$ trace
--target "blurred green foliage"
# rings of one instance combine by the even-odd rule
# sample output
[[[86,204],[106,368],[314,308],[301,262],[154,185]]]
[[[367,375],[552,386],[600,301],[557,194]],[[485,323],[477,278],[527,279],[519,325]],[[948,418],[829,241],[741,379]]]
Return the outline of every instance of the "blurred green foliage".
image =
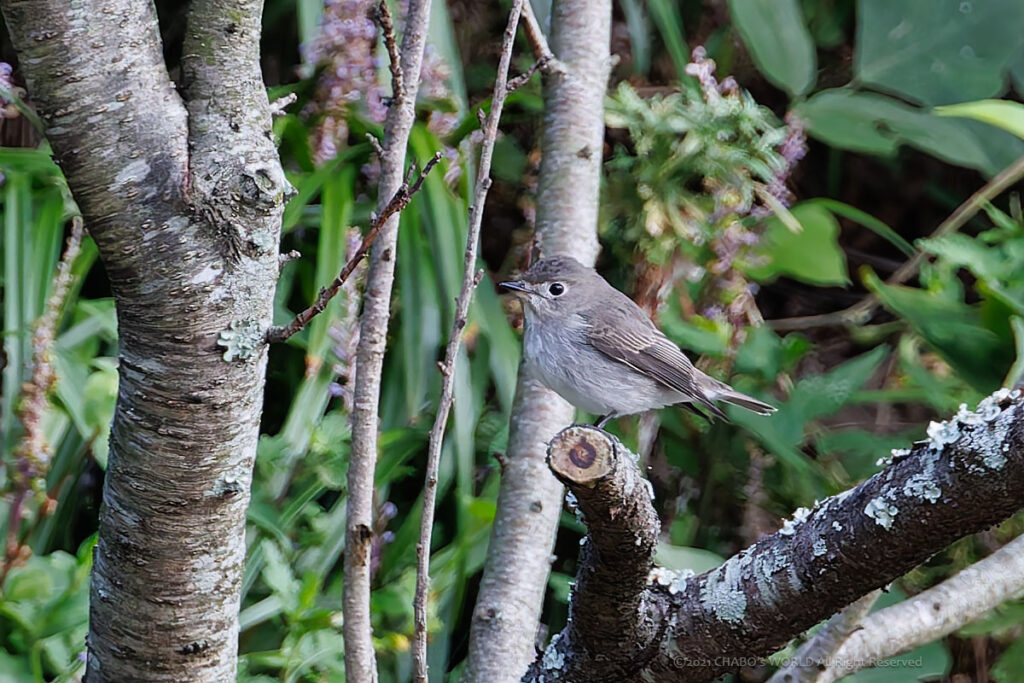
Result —
[[[730,0],[727,13],[710,12],[699,0],[623,0],[616,15],[625,42],[608,106],[609,146],[602,211],[603,272],[650,310],[670,337],[698,356],[704,369],[780,406],[770,421],[731,411],[732,425],[707,425],[680,411],[663,410],[653,444],[633,417],[612,427],[645,454],[665,528],[658,559],[675,568],[707,569],[777,525],[792,509],[845,489],[878,470],[877,459],[923,434],[923,424],[1024,375],[1024,225],[1019,198],[997,198],[958,233],[929,237],[934,221],[1023,153],[1017,100],[1024,89],[1024,6],[1014,0],[923,3],[877,1]],[[45,144],[37,149],[0,148],[3,277],[2,514],[4,537],[14,536],[0,579],[0,671],[17,681],[71,680],[81,673],[93,533],[116,385],[116,315],[91,241],[78,258],[50,357],[58,378],[42,428],[53,453],[43,492],[29,495],[20,524],[11,525],[13,449],[26,435],[19,417],[19,387],[30,378],[32,326],[42,314],[73,202]],[[409,154],[418,165],[440,150],[446,158],[401,217],[395,302],[382,393],[373,610],[382,681],[409,680],[415,548],[421,502],[422,462],[441,377],[434,367],[454,310],[473,173],[474,105],[486,107],[503,7],[467,11],[461,3],[434,3],[430,40],[434,57]],[[349,440],[347,391],[358,290],[351,290],[271,356],[263,427],[249,511],[240,641],[240,680],[333,681],[342,677],[341,578]],[[284,322],[336,274],[354,237],[376,204],[373,154],[364,134],[381,134],[379,115],[362,95],[327,108],[320,85],[337,74],[300,60],[293,47],[319,41],[324,0],[269,0],[266,11],[265,71],[277,73],[299,100],[274,126],[289,179],[299,192],[284,212],[284,247],[304,254],[284,268],[275,301],[276,322]],[[432,569],[430,665],[437,679],[455,677],[466,651],[470,613],[495,508],[499,471],[493,455],[505,449],[520,346],[493,286],[486,280],[476,292],[457,373],[455,410],[443,453]],[[528,223],[539,136],[540,89],[536,79],[508,99],[483,250],[492,271],[520,265],[517,226]],[[991,676],[1009,682],[1024,660],[1022,606],[1013,602],[957,636],[986,639],[997,656]],[[563,624],[582,525],[565,514],[544,617],[553,633]],[[760,319],[835,312],[871,292],[885,309],[868,324],[776,331]],[[965,539],[906,577],[907,590],[920,590],[966,565],[985,551],[978,539]],[[949,641],[912,653],[936,671],[974,670]],[[912,284],[886,284],[887,272],[920,250],[929,255]],[[929,188],[912,220],[894,211],[909,186]],[[875,193],[858,163],[897,179],[888,195]],[[904,681],[907,668],[879,668],[856,680]],[[801,129],[813,139],[809,157],[797,165]],[[997,543],[1022,530],[1016,518],[992,535]],[[386,62],[366,61],[386,81]],[[693,60],[690,47],[700,43],[707,52]],[[524,44],[518,67],[531,63]]]

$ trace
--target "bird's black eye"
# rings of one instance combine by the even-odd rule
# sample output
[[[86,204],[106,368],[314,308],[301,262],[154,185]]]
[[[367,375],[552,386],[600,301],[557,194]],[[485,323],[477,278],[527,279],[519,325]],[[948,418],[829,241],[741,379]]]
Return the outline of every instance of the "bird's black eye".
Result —
[[[562,294],[565,290],[564,284],[558,282],[554,282],[549,287],[549,292],[554,296],[558,296]]]

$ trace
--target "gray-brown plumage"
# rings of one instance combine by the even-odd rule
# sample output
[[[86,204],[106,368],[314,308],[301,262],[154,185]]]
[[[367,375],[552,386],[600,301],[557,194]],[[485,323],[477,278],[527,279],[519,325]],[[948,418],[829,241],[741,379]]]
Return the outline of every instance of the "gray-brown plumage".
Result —
[[[767,416],[776,408],[739,392],[697,370],[683,352],[660,331],[634,302],[606,282],[600,275],[569,257],[557,256],[538,261],[518,280],[501,284],[522,299],[526,321],[524,355],[526,363],[548,387],[579,408],[602,416],[599,427],[612,417],[637,413],[671,404],[681,404],[699,414],[698,405],[717,418],[727,418],[714,401],[727,402]]]

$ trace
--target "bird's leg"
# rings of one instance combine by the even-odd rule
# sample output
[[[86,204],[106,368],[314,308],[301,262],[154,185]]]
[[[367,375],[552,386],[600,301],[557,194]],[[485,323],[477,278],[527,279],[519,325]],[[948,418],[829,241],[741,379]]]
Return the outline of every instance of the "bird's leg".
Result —
[[[604,425],[612,418],[616,417],[616,414],[613,412],[605,415],[601,417],[595,422],[594,426],[600,429],[603,429]]]

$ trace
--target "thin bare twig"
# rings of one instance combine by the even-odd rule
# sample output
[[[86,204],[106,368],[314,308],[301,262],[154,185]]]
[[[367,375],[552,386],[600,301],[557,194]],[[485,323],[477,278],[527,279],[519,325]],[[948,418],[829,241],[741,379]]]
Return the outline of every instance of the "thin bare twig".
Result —
[[[316,301],[300,313],[288,325],[271,327],[266,334],[267,343],[276,343],[285,341],[305,327],[313,318],[324,310],[359,264],[365,257],[377,236],[390,217],[404,209],[422,185],[424,179],[441,157],[440,153],[436,153],[426,164],[414,183],[410,186],[408,177],[391,199],[380,214],[374,216],[359,248],[353,256],[345,265],[329,286],[320,289]]]
[[[541,57],[536,61],[524,72],[518,76],[510,80],[507,85],[507,92],[511,93],[526,83],[538,69],[543,70],[546,64],[552,57]]]
[[[542,62],[549,65],[555,65],[557,61],[549,45],[545,34],[540,25],[532,6],[531,0],[525,0],[522,12],[522,22],[525,34],[538,62]]]
[[[509,91],[507,80],[516,31],[524,5],[524,0],[514,0],[504,34],[490,112],[484,123],[474,199],[469,212],[469,227],[464,254],[464,268],[463,279],[441,369],[443,377],[442,390],[434,423],[430,432],[419,540],[417,547],[417,579],[414,603],[415,625],[413,650],[414,682],[427,683],[427,628],[426,617],[430,578],[429,563],[439,464],[445,429],[454,397],[454,382],[457,357],[472,295],[483,274],[475,268],[484,206],[491,183],[490,174],[493,152],[505,98]]]
[[[386,351],[398,242],[398,219],[394,214],[389,220],[383,221],[379,236],[371,252],[362,303],[352,396],[351,427],[351,446],[347,476],[346,533],[344,556],[343,599],[346,680],[350,683],[375,683],[378,679],[372,631],[371,594],[375,498],[375,472],[378,455],[379,410],[384,356]],[[409,0],[405,17],[400,54],[392,57],[393,63],[400,63],[403,86],[389,106],[385,123],[378,193],[378,214],[384,214],[388,199],[402,184],[406,150],[416,114],[416,100],[428,30],[431,0]]]
[[[933,239],[957,231],[990,201],[1024,177],[1024,157],[1021,157],[989,181],[960,205],[952,214],[943,221],[929,237]],[[824,314],[767,321],[771,328],[777,331],[789,331],[839,325],[856,325],[865,323],[880,302],[877,294],[872,293],[854,305],[840,311]],[[890,286],[904,283],[916,274],[921,265],[928,257],[925,252],[919,251],[884,282]]]
[[[384,161],[385,156],[385,152],[378,138],[373,133],[366,133],[365,137],[371,145],[380,162]]]
[[[392,79],[393,101],[399,100],[402,96],[404,86],[403,75],[393,22],[387,0],[381,0],[375,10],[375,17],[382,30],[384,43],[389,57],[389,63]]]

